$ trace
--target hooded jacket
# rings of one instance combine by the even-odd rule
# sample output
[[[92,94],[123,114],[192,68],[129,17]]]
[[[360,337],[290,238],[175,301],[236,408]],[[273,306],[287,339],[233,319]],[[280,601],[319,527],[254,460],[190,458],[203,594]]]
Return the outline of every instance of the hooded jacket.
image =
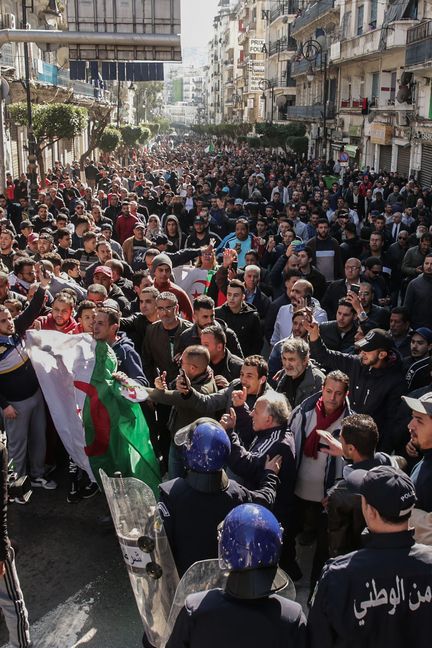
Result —
[[[172,214],[167,216],[164,222],[164,231],[168,239],[172,245],[171,245],[170,249],[172,252],[181,250],[184,247],[185,237],[183,233],[178,219],[176,215]],[[175,221],[177,225],[177,236],[173,237],[169,236],[167,229],[167,225],[169,221]]]
[[[118,362],[118,371],[123,372],[130,378],[144,386],[148,386],[148,381],[144,373],[140,357],[136,351],[132,342],[126,335],[125,333],[120,333],[117,339],[112,346],[112,348],[116,355]]]
[[[394,442],[393,434],[397,427],[397,414],[401,397],[406,389],[406,385],[400,357],[397,351],[391,351],[387,364],[379,369],[364,366],[361,362],[360,357],[330,350],[325,345],[320,337],[316,342],[310,342],[311,355],[323,366],[331,370],[341,370],[349,376],[350,386],[350,401],[352,409],[357,413],[368,414],[374,418],[379,430],[379,440],[378,449],[389,452],[394,449]]]

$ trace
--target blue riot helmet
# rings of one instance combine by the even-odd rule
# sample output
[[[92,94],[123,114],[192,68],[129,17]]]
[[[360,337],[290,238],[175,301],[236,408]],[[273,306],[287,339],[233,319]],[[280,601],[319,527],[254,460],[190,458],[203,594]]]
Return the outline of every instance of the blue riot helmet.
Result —
[[[220,471],[226,464],[230,453],[231,447],[230,441],[226,432],[218,422],[210,418],[200,418],[190,425],[183,428],[176,433],[174,439],[175,444],[183,448],[185,460],[188,469],[200,473],[214,473]]]
[[[225,588],[228,593],[239,598],[260,598],[285,587],[289,580],[286,574],[277,567],[282,547],[282,528],[275,516],[268,510],[262,506],[255,504],[242,504],[233,509],[219,526],[219,563],[221,568],[228,570],[230,574]]]

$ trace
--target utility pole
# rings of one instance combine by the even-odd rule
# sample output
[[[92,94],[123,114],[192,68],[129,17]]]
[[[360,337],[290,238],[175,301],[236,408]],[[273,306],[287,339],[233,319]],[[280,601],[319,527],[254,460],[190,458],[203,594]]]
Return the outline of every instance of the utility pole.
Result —
[[[28,43],[23,41],[24,55],[25,77],[26,98],[27,108],[27,120],[28,124],[27,128],[28,140],[28,173],[30,184],[30,196],[33,202],[37,199],[38,195],[37,169],[36,150],[36,142],[33,130],[32,109],[31,98],[30,75],[29,55],[28,48]],[[22,0],[22,28],[27,30],[27,9],[26,0]]]

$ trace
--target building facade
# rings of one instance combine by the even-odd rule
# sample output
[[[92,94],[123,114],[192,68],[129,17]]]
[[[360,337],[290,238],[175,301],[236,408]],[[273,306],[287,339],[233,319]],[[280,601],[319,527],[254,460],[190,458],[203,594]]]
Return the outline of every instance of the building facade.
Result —
[[[337,159],[342,149],[349,154],[352,164],[414,175],[428,185],[432,179],[432,0],[321,0],[310,2],[299,0],[243,0],[235,4],[221,0],[215,22],[215,33],[209,47],[208,85],[210,94],[207,115],[208,122],[243,121],[251,124],[261,121],[280,123],[299,122],[305,124],[309,141],[309,155],[315,157],[321,155]]]

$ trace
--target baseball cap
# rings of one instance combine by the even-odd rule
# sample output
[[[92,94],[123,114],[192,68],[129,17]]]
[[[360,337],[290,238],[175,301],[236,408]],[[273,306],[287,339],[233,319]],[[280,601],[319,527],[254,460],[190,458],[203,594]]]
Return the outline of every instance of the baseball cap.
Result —
[[[399,470],[391,466],[377,466],[368,471],[359,469],[353,470],[347,478],[347,482],[351,490],[363,495],[367,503],[374,507],[382,517],[391,520],[396,520],[410,513],[414,507],[417,500],[414,484],[406,474]]]
[[[229,193],[229,188],[228,186],[224,186],[222,189],[222,193]]]
[[[106,308],[120,312],[120,307],[118,303],[113,299],[111,298],[107,298],[103,303],[103,307]]]
[[[112,225],[109,223],[104,223],[100,226],[100,230],[102,231],[105,230],[109,229],[108,230],[112,231],[113,229]]]
[[[194,224],[196,223],[207,224],[207,220],[202,216],[196,216],[194,219]]]
[[[39,236],[38,233],[32,232],[28,237],[28,239],[27,239],[29,243],[33,243],[39,240]]]
[[[107,266],[101,265],[102,266],[97,266],[95,270],[94,271],[94,276],[97,274],[102,274],[112,279],[113,276],[111,268]]]
[[[406,396],[402,396],[402,398],[406,403],[410,409],[416,412],[432,416],[432,392],[427,392],[429,393],[424,394],[418,399]]]
[[[374,328],[368,332],[366,336],[361,340],[355,343],[355,346],[359,349],[367,352],[380,349],[387,351],[394,347],[393,341],[391,335],[387,331],[378,328]]]
[[[170,243],[167,236],[164,234],[158,234],[153,240],[154,245],[169,245]]]
[[[243,205],[243,200],[241,198],[237,198],[236,200],[235,198],[235,203],[233,204],[238,205]]]
[[[34,227],[33,223],[29,220],[23,220],[20,224],[20,230],[22,230],[28,227],[31,228],[29,227],[33,228]]]
[[[414,331],[414,332],[422,337],[426,340],[428,344],[432,343],[432,331],[430,328],[426,327],[419,327],[419,328]]]
[[[136,224],[135,222],[134,229],[140,228],[141,229],[145,229],[145,225],[141,222],[137,222]]]

